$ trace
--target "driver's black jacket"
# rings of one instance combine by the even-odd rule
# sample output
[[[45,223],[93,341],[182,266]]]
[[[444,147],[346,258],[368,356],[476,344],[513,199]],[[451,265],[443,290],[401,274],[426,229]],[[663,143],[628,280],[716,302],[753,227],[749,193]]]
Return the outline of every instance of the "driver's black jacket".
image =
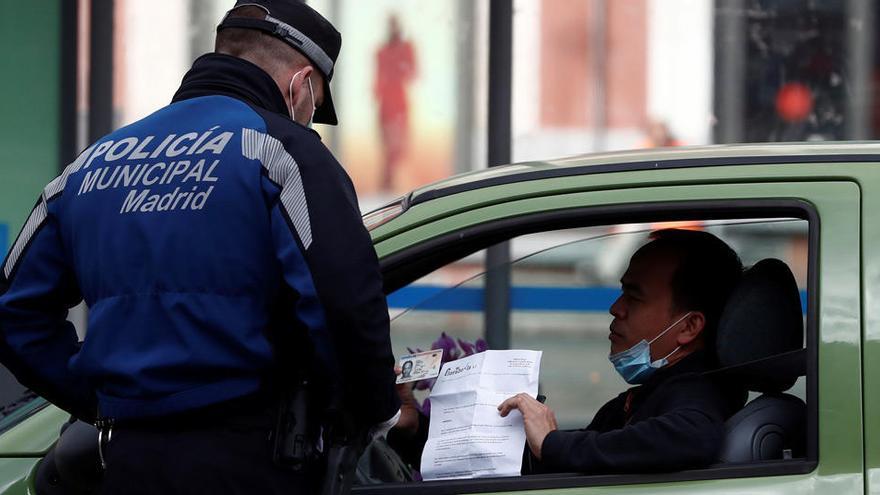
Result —
[[[197,59],[169,105],[96,141],[47,186],[0,271],[0,359],[22,383],[57,404],[85,416],[97,406],[101,416],[128,421],[179,414],[258,393],[277,376],[279,354],[297,357],[290,369],[296,369],[303,355],[320,363],[323,374],[337,376],[365,426],[387,420],[398,410],[386,305],[377,258],[361,218],[352,182],[314,131],[290,120],[284,97],[273,79],[255,64],[227,55],[209,54]],[[81,348],[65,312],[83,299],[89,307],[88,331]]]
[[[628,472],[669,471],[704,467],[716,461],[722,445],[725,420],[744,405],[746,395],[742,389],[718,383],[701,373],[714,367],[710,354],[699,350],[671,366],[658,370],[646,383],[629,389],[607,403],[599,410],[590,424],[584,430],[566,431],[559,430],[549,433],[542,445],[542,457],[538,470],[546,472],[619,473]]]

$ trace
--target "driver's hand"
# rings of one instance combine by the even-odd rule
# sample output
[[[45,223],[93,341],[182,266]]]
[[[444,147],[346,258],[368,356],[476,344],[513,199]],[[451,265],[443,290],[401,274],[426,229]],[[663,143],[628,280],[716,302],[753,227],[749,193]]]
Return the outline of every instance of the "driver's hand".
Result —
[[[536,458],[540,460],[542,443],[549,433],[558,429],[557,423],[554,412],[548,407],[525,393],[520,393],[507,399],[498,406],[499,413],[502,417],[506,417],[512,409],[518,409],[523,415],[526,436],[530,449]]]
[[[418,431],[419,423],[419,414],[417,404],[413,394],[414,381],[409,383],[396,384],[396,390],[401,402],[401,416],[394,428],[400,429],[410,434],[414,434]],[[400,375],[402,370],[398,367],[394,367],[395,375]]]

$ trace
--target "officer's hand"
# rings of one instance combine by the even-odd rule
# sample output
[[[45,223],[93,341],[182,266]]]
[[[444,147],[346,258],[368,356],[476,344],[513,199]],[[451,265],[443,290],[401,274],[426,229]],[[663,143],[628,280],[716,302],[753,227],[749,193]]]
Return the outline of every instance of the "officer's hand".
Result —
[[[401,402],[401,416],[396,425],[394,427],[410,434],[414,434],[418,429],[419,425],[419,414],[417,404],[413,394],[413,387],[415,382],[396,384],[396,389]],[[401,375],[401,368],[395,366],[395,375]]]
[[[525,393],[519,393],[501,403],[498,407],[501,416],[506,417],[512,409],[517,409],[523,414],[526,436],[530,449],[536,458],[540,460],[542,443],[549,433],[558,429],[555,415],[551,409]]]

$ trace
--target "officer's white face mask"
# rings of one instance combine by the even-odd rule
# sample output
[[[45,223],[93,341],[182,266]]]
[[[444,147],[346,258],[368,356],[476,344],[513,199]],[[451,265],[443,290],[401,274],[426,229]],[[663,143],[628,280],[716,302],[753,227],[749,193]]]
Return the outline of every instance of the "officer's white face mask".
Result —
[[[300,70],[293,75],[289,84],[289,108],[291,119],[295,121],[294,102],[293,93],[292,91],[295,78],[302,70]],[[310,117],[305,125],[310,128],[312,127],[313,118],[316,110],[311,79],[310,77],[307,78],[312,109]]]

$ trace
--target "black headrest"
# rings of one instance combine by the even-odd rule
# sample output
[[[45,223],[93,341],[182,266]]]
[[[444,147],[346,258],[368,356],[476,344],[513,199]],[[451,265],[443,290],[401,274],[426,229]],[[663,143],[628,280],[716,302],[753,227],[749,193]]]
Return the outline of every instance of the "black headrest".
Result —
[[[716,347],[719,363],[722,368],[732,367],[802,348],[804,336],[802,311],[799,291],[794,277],[786,264],[778,259],[763,259],[744,272],[742,279],[729,298],[723,311],[717,330]],[[743,374],[742,378],[749,389],[764,392],[777,392],[789,389],[799,375],[798,370],[792,369],[789,374],[777,369],[765,376],[754,376],[754,373]]]

